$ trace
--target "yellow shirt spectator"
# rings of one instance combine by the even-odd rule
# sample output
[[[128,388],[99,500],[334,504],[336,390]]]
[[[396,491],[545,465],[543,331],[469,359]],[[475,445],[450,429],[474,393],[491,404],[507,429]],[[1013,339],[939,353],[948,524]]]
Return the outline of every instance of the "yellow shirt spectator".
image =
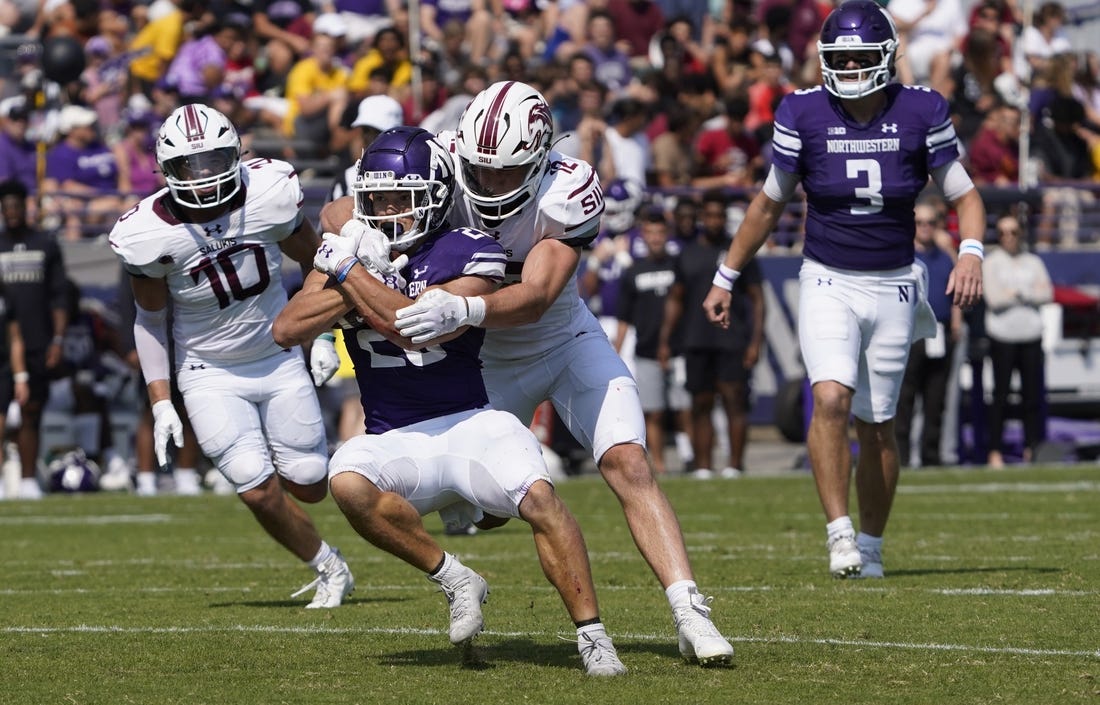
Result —
[[[297,62],[288,75],[286,87],[286,97],[288,101],[288,109],[284,118],[283,129],[285,135],[294,136],[294,123],[300,112],[300,102],[302,98],[348,86],[349,71],[342,66],[333,63],[326,70],[316,58],[311,56]]]
[[[371,73],[376,69],[384,66],[384,59],[377,49],[371,49],[366,55],[358,60],[354,65],[348,85],[348,89],[354,94],[359,95],[367,91]],[[410,84],[412,76],[412,63],[408,60],[401,60],[394,69],[392,79],[389,85],[394,88]]]
[[[131,62],[130,69],[134,77],[151,84],[162,78],[169,63],[174,58],[182,41],[185,16],[181,10],[176,9],[162,17],[149,21],[132,40],[129,47],[131,51],[147,50]]]

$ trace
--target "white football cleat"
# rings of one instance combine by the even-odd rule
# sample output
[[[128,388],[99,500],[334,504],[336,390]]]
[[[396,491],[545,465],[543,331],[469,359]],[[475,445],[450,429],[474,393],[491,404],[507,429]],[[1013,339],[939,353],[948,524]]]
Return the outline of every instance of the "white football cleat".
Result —
[[[690,605],[673,609],[674,622],[677,629],[680,653],[685,660],[698,663],[703,666],[728,665],[732,663],[734,648],[720,633],[709,616],[711,609],[709,605],[714,598],[702,595],[693,588],[690,593]]]
[[[328,609],[340,606],[343,600],[354,590],[355,584],[353,575],[338,548],[331,547],[332,554],[317,568],[318,574],[316,578],[293,594],[292,597],[297,597],[314,587],[318,588],[311,602],[306,605],[306,609]]]
[[[627,674],[627,670],[618,657],[612,641],[603,628],[597,630],[585,631],[578,634],[578,647],[587,675],[592,676],[615,676]]]
[[[859,577],[862,567],[862,559],[853,533],[844,533],[826,542],[830,557],[830,573],[837,578]]]
[[[462,566],[463,571],[458,579],[446,582],[429,575],[428,579],[439,584],[448,601],[450,615],[449,638],[452,644],[459,645],[469,641],[483,630],[484,624],[481,606],[487,599],[489,588],[484,578],[468,567]]]

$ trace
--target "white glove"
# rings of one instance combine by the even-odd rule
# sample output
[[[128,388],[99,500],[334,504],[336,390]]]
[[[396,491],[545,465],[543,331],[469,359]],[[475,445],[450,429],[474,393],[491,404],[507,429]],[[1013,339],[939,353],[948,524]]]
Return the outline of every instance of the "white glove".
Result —
[[[314,385],[320,387],[333,376],[339,367],[340,361],[334,343],[336,338],[330,333],[323,333],[314,340],[310,353],[310,371]]]
[[[183,446],[183,425],[171,401],[165,399],[157,402],[151,407],[154,418],[154,446],[158,465],[165,468],[168,464],[168,443],[170,439],[178,449]]]
[[[403,254],[391,261],[391,242],[383,232],[357,220],[351,219],[341,227],[340,236],[356,240],[356,255],[361,263],[379,280],[398,291],[404,291],[406,282],[399,271],[408,263],[408,256]]]
[[[465,325],[478,326],[485,320],[485,301],[480,297],[461,297],[438,288],[426,291],[411,305],[396,311],[396,326],[401,335],[410,339],[416,345],[452,332]]]
[[[313,265],[316,270],[332,276],[336,276],[341,267],[346,264],[348,260],[355,260],[357,242],[350,238],[344,238],[338,235],[330,233],[323,233],[322,242],[315,255]]]

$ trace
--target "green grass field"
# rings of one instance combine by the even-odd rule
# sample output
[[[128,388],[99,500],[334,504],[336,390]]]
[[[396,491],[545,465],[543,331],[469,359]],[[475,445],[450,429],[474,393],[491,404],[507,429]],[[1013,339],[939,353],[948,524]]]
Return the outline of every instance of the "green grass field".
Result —
[[[519,522],[472,537],[442,537],[438,518],[426,518],[442,544],[488,578],[492,592],[473,660],[448,643],[445,599],[422,575],[356,537],[330,500],[311,510],[324,537],[344,551],[359,585],[344,608],[308,612],[288,596],[313,576],[266,536],[237,499],[221,497],[143,499],[105,494],[0,504],[0,702],[9,705],[433,703],[486,705],[525,703],[921,703],[1100,703],[1100,468],[1077,467],[973,471],[923,471],[904,474],[887,538],[885,581],[836,581],[828,576],[821,512],[808,474],[706,482],[675,478],[664,484],[679,513],[701,587],[715,596],[713,617],[737,649],[734,668],[706,670],[680,662],[666,599],[633,545],[617,503],[601,480],[593,476],[562,483],[559,489],[585,529],[605,622],[630,673],[621,679],[585,678],[567,615],[540,572],[527,527]]]

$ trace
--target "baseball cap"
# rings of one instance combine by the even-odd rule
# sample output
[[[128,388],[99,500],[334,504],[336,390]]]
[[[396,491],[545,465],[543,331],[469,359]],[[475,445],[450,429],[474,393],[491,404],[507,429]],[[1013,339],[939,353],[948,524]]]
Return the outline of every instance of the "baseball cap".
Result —
[[[351,123],[351,127],[370,127],[383,131],[402,125],[403,121],[403,111],[399,103],[393,98],[383,95],[367,96],[360,102],[355,120]]]
[[[13,96],[0,101],[0,116],[9,119],[23,119],[28,117],[30,111],[26,99],[22,96]]]
[[[59,116],[59,132],[64,135],[69,133],[73,129],[77,127],[94,125],[97,121],[98,117],[96,112],[86,107],[77,105],[68,105],[61,109]]]
[[[313,33],[326,35],[337,38],[345,37],[346,31],[345,21],[338,14],[332,13],[322,13],[316,17],[313,23],[312,28]]]

